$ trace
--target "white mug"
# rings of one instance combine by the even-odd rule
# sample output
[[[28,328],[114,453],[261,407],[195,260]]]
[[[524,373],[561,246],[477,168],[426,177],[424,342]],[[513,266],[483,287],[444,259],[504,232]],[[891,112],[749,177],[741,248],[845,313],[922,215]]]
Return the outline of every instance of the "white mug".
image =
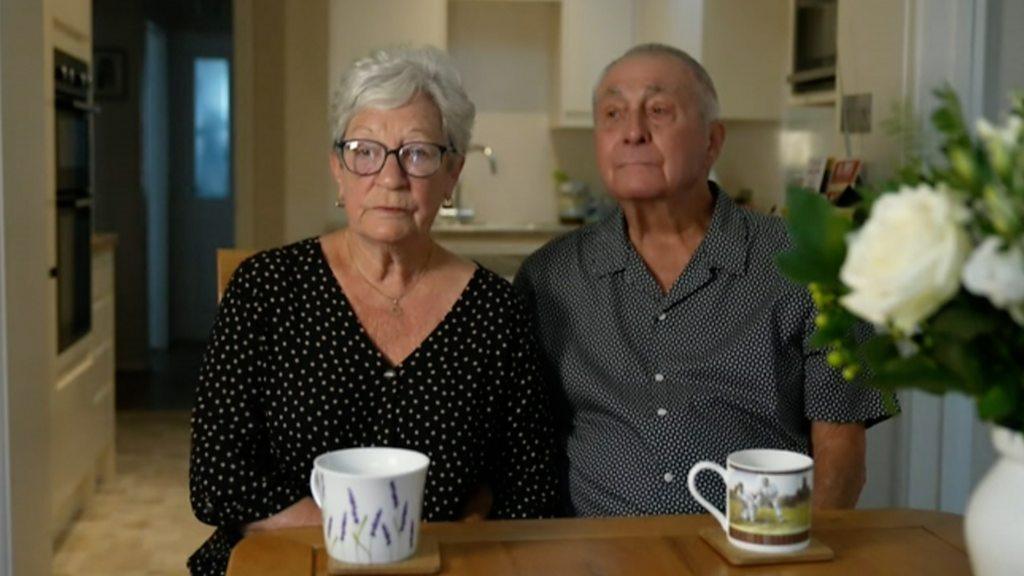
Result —
[[[726,469],[711,461],[697,462],[688,473],[688,487],[694,498],[717,519],[733,545],[739,548],[764,553],[781,553],[801,550],[809,545],[811,521],[811,491],[813,484],[813,459],[803,454],[782,450],[752,449],[735,452],[728,456]],[[700,495],[695,484],[698,472],[708,469],[723,477],[727,491],[725,514]]]
[[[424,487],[429,460],[426,455],[412,450],[382,447],[344,449],[326,453],[315,459],[310,481],[312,497],[322,512],[324,538],[328,554],[337,561],[355,564],[379,564],[400,561],[412,555],[418,545]]]

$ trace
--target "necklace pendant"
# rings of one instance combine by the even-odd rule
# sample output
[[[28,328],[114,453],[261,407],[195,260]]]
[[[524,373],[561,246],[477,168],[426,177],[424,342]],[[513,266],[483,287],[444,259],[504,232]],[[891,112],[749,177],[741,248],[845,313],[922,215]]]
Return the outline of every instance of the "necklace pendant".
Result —
[[[392,302],[390,310],[391,315],[397,317],[402,315],[403,311],[398,302]]]

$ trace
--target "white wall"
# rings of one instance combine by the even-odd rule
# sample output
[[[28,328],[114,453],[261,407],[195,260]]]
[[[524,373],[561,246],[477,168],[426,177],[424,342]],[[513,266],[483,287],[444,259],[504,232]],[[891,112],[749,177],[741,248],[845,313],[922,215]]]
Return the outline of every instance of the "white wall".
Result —
[[[339,225],[344,212],[334,207],[335,193],[329,167],[330,141],[329,118],[328,42],[332,32],[336,35],[343,31],[332,26],[336,21],[329,18],[327,0],[302,0],[287,3],[285,18],[285,84],[284,93],[285,185],[284,222],[286,243],[319,234]],[[390,20],[402,20],[397,11]],[[370,9],[370,3],[363,2],[365,8]]]
[[[0,357],[6,361],[0,380],[0,389],[6,409],[6,477],[2,477],[7,499],[7,528],[1,537],[9,540],[8,557],[3,560],[13,575],[49,575],[51,568],[49,450],[49,399],[53,374],[52,355],[55,351],[55,323],[51,281],[48,277],[47,206],[47,160],[45,136],[47,110],[52,107],[52,95],[45,94],[46,77],[43,4],[35,0],[5,0],[0,6],[0,83],[4,87],[0,113],[2,150],[2,251],[2,319],[3,348]]]
[[[558,3],[492,3],[456,2],[450,4],[448,49],[462,75],[467,92],[478,108],[473,141],[493,147],[499,172],[492,174],[484,157],[478,154],[468,155],[461,179],[463,207],[475,209],[475,221],[490,223],[554,223],[557,219],[557,205],[552,174],[555,168],[550,129],[550,103],[558,41]]]

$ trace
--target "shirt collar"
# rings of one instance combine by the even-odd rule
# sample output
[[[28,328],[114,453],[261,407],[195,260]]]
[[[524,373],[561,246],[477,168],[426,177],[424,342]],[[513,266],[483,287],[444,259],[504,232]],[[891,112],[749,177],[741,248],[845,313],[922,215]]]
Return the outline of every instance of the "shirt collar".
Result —
[[[708,181],[715,203],[712,218],[704,239],[694,256],[694,262],[709,268],[719,268],[736,275],[744,274],[747,266],[748,242],[748,230],[745,214],[716,183]],[[624,270],[627,266],[632,249],[626,231],[626,224],[621,208],[616,208],[614,212],[590,228],[582,242],[582,253],[587,268],[591,274],[598,277]]]

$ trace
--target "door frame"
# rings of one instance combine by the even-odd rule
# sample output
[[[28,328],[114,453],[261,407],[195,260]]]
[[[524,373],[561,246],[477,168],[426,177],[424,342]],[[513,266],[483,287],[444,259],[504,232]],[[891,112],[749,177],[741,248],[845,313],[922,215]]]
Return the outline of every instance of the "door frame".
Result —
[[[6,253],[6,244],[4,240],[4,189],[3,178],[0,176],[0,576],[8,576],[12,571],[10,551],[11,545],[10,515],[9,510],[10,489],[9,462],[10,448],[8,431],[9,423],[7,408],[8,385],[7,381],[8,367],[7,359],[6,300],[6,277],[5,273]],[[3,175],[3,136],[0,130],[0,175]],[[2,125],[3,114],[2,97],[2,74],[0,74],[0,125]],[[0,27],[0,45],[2,45],[2,27]]]
[[[229,110],[229,164],[234,162],[235,137],[233,131],[235,116],[231,107],[234,101],[233,60],[233,33],[188,31],[168,34],[168,66],[171,88],[168,113],[173,120],[169,134],[171,151],[169,169],[167,216],[167,244],[176,248],[168,258],[168,327],[169,341],[205,341],[216,314],[216,294],[215,249],[234,242],[235,214],[234,166],[228,166],[228,196],[223,199],[198,199],[195,181],[195,79],[195,63],[200,58],[223,58],[228,62]],[[202,226],[202,219],[221,212],[220,228],[228,227],[232,231],[220,242],[211,243],[208,249],[193,250],[195,243],[204,244],[194,232],[193,226]],[[191,282],[184,282],[182,270],[187,265],[181,254],[190,252],[199,259],[200,266],[188,270],[196,275]],[[225,203],[227,206],[214,206],[209,203]],[[203,210],[197,210],[199,204],[204,204]],[[217,230],[200,228],[212,233]]]

